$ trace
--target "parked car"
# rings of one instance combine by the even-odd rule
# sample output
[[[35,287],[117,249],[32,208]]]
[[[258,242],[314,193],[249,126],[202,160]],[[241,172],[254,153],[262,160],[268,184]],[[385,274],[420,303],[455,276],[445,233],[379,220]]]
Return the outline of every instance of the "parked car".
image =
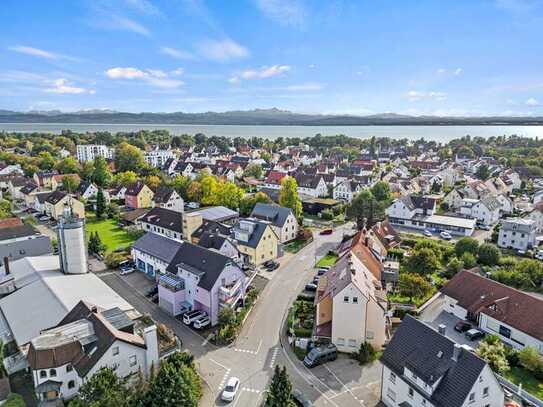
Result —
[[[424,230],[423,235],[427,237],[431,237],[433,236],[431,232],[428,230]]]
[[[230,377],[227,382],[225,387],[223,390],[221,395],[221,399],[226,402],[232,402],[235,398],[239,389],[240,384],[240,380],[238,378],[234,377]]]
[[[158,293],[156,294],[151,297],[151,301],[156,304],[160,303],[159,302],[159,297]]]
[[[268,260],[270,261],[267,261],[263,264],[264,268],[268,271],[273,271],[280,267],[279,263],[272,260]]]
[[[535,255],[534,257],[539,260],[543,260],[543,250],[539,250]]]
[[[317,289],[317,285],[313,283],[308,283],[310,284],[306,284],[305,289],[307,291],[311,292],[315,292]]]
[[[120,274],[123,275],[127,275],[132,273],[135,272],[135,267],[131,265],[128,265],[120,269]]]
[[[475,341],[475,340],[483,338],[485,334],[481,331],[477,329],[471,329],[466,332],[465,333],[466,338],[470,340],[471,341]]]
[[[314,277],[312,281],[313,284],[318,285],[319,279],[320,281],[320,275],[319,277],[318,275]]]
[[[209,325],[211,321],[210,320],[209,316],[205,315],[204,315],[194,320],[193,324],[194,328],[199,329],[201,329]]]
[[[314,367],[323,363],[337,359],[337,347],[333,344],[328,344],[328,345],[316,347],[311,350],[305,357],[303,363],[308,367]]]
[[[326,229],[322,231],[321,230],[320,235],[330,235],[334,232],[333,231],[332,229]]]
[[[295,389],[292,392],[292,397],[296,405],[300,407],[311,407],[313,406],[312,402],[299,390]]]
[[[198,209],[200,206],[200,204],[196,202],[189,202],[186,204],[187,208],[192,209]]]
[[[472,329],[472,325],[469,322],[465,321],[460,321],[455,324],[454,329],[455,330],[458,332],[462,333]]]
[[[207,315],[207,313],[203,311],[198,310],[194,310],[188,312],[183,315],[183,323],[187,325],[191,325],[193,321],[194,321],[202,316]]]
[[[155,296],[153,295],[158,294],[158,286],[155,286],[153,287],[147,291],[146,296],[147,297],[149,298]]]
[[[327,272],[328,270],[324,268],[319,268],[317,271],[317,276],[321,276]]]
[[[449,232],[443,231],[440,233],[440,237],[445,240],[450,240],[452,239],[452,235]]]

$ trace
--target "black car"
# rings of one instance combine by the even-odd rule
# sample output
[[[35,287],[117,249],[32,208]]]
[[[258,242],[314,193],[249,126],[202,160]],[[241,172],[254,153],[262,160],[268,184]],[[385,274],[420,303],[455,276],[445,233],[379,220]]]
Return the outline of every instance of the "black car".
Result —
[[[272,260],[271,260],[264,263],[264,267],[265,267],[267,271],[271,271],[275,270],[279,267],[279,263],[276,262]]]
[[[468,331],[472,328],[472,326],[469,322],[465,321],[460,321],[455,324],[454,329],[455,330],[458,332],[462,333]]]
[[[484,332],[481,331],[477,329],[471,329],[466,332],[465,333],[466,338],[470,340],[470,341],[474,341],[482,338],[485,336]]]
[[[305,289],[307,291],[311,292],[315,292],[317,289],[317,285],[313,283],[308,283],[310,284],[306,284]]]
[[[157,294],[158,294],[158,286],[154,286],[156,287],[152,287],[146,294],[146,297],[152,297]]]

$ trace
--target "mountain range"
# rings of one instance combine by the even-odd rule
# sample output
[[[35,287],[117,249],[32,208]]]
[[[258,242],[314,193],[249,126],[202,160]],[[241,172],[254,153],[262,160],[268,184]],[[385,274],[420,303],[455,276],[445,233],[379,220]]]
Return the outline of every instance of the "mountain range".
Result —
[[[63,112],[58,110],[18,112],[7,110],[0,110],[0,123],[73,123],[96,124],[164,124],[219,125],[288,125],[321,126],[327,125],[342,126],[389,125],[543,125],[543,117],[529,116],[514,117],[510,116],[469,117],[449,116],[414,116],[386,113],[362,116],[351,115],[305,114],[272,108],[241,111],[189,113],[180,112],[164,113],[143,112],[139,113],[120,112],[106,109],[95,109],[72,112]]]

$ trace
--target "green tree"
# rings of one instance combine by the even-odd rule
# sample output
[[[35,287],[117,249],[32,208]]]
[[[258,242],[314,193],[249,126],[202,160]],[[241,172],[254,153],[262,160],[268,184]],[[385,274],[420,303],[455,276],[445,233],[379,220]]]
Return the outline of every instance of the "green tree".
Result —
[[[240,204],[239,211],[242,216],[249,216],[257,203],[271,203],[273,202],[269,196],[262,192],[258,192],[252,195],[247,194],[240,200]]]
[[[419,274],[411,273],[401,273],[399,278],[398,285],[398,289],[400,294],[408,297],[412,300],[419,298],[423,298],[432,292],[433,287],[428,281],[428,280]]]
[[[290,208],[293,212],[295,217],[300,220],[302,216],[302,204],[297,191],[298,186],[296,181],[292,176],[287,176],[282,179],[279,197],[279,204],[284,207]]]
[[[188,189],[190,185],[191,181],[189,177],[186,177],[182,175],[176,175],[176,176],[171,182],[171,187],[175,189],[179,194],[182,198],[186,200],[188,197]]]
[[[144,397],[143,405],[150,407],[197,407],[202,394],[202,387],[201,380],[196,371],[191,357],[183,352],[176,352],[165,360],[161,362],[160,368],[154,379],[150,382],[148,391]]]
[[[124,380],[120,379],[114,371],[110,368],[102,368],[87,381],[82,385],[79,391],[78,396],[70,402],[70,406],[81,407],[109,407],[113,406],[120,407],[126,407],[130,406],[130,391],[126,389]]]
[[[103,157],[99,156],[94,161],[94,169],[92,175],[92,180],[97,186],[102,187],[107,186],[111,182],[112,176],[109,166],[107,162]]]
[[[423,248],[419,249],[416,249],[412,251],[410,256],[407,259],[405,263],[405,270],[411,273],[415,273],[421,275],[428,275],[433,273],[439,270],[441,266],[438,258],[435,252],[428,248]]]
[[[206,206],[212,205],[216,204],[218,200],[218,196],[217,194],[219,185],[215,176],[209,175],[202,175],[199,180],[201,187],[202,194],[201,203]]]
[[[232,182],[228,182],[224,184],[221,184],[217,191],[217,204],[227,207],[231,209],[238,209],[242,198],[244,193],[242,189],[238,187]]]
[[[371,192],[373,196],[377,201],[384,202],[389,202],[391,199],[391,194],[390,187],[388,183],[383,181],[379,181],[373,185],[371,189]]]
[[[14,393],[10,393],[7,399],[3,405],[3,407],[26,407],[26,404],[23,398],[20,394]]]
[[[51,170],[54,168],[55,164],[55,160],[49,151],[43,151],[38,154],[39,162],[38,167],[42,170],[47,170],[45,171]]]
[[[502,374],[509,370],[509,364],[506,356],[507,354],[507,350],[497,335],[489,335],[479,343],[476,352],[477,354],[488,363],[492,370]]]
[[[543,357],[539,354],[538,350],[531,346],[527,346],[518,353],[519,361],[521,365],[531,372],[538,376],[543,374]]]
[[[475,256],[476,256],[478,252],[479,244],[477,240],[473,238],[469,237],[463,237],[456,242],[455,247],[455,252],[457,257],[460,258],[463,254],[467,252]]]
[[[371,344],[367,342],[360,343],[360,347],[358,351],[354,353],[354,357],[358,360],[359,364],[362,365],[366,364],[375,360],[377,353]]]
[[[263,170],[261,165],[259,164],[254,163],[247,166],[244,172],[244,176],[247,177],[253,177],[257,179],[258,179],[262,178],[263,174]]]
[[[454,277],[455,275],[464,269],[464,264],[461,260],[456,257],[453,257],[449,262],[446,267],[445,272],[445,277],[450,278]]]
[[[260,154],[260,158],[261,158],[268,163],[271,161],[272,157],[272,155],[267,151],[262,151]]]
[[[11,208],[11,204],[8,200],[4,199],[0,199],[0,219],[3,219],[8,218],[12,216]]]
[[[79,163],[76,158],[70,156],[63,159],[62,159],[55,164],[55,168],[59,173],[64,174],[71,174],[78,173],[81,169]]]
[[[99,254],[103,253],[105,249],[105,245],[103,244],[99,235],[98,232],[93,232],[95,233],[91,233],[89,237],[88,250],[91,254]]]
[[[114,183],[119,186],[123,186],[125,187],[138,181],[138,176],[135,172],[131,171],[124,171],[126,172],[117,173],[114,178]]]
[[[347,208],[347,216],[352,219],[354,219],[359,229],[363,228],[364,226],[369,227],[373,226],[377,221],[383,217],[384,213],[384,206],[382,202],[377,201],[369,189],[364,189],[357,194]]]
[[[94,169],[94,164],[92,161],[88,161],[83,164],[81,171],[81,176],[84,180],[91,181],[92,181],[93,176],[95,168]]]
[[[80,183],[79,179],[72,175],[65,175],[62,180],[63,188],[66,192],[70,193],[74,193],[77,189],[79,187]]]
[[[460,258],[463,264],[466,269],[470,269],[476,266],[477,264],[477,260],[475,256],[470,252],[464,252]]]
[[[265,407],[293,407],[296,405],[292,399],[292,386],[285,367],[281,368],[276,364],[275,369],[265,403]]]
[[[488,243],[484,243],[479,247],[478,252],[478,260],[482,265],[493,266],[497,265],[500,261],[501,254],[499,249],[495,245]]]
[[[203,201],[202,200],[203,195],[201,183],[197,181],[192,181],[189,186],[187,190],[187,196],[190,201],[199,202]]]
[[[104,194],[102,189],[99,189],[97,193],[96,200],[96,216],[99,220],[100,219],[104,216],[106,207],[106,202]]]
[[[484,181],[486,181],[490,176],[490,170],[488,165],[486,164],[481,164],[477,169],[476,173],[475,175],[480,179]]]
[[[132,171],[139,174],[146,165],[142,151],[138,148],[125,142],[123,142],[116,147],[115,154],[115,167],[117,171],[122,172],[128,171]]]

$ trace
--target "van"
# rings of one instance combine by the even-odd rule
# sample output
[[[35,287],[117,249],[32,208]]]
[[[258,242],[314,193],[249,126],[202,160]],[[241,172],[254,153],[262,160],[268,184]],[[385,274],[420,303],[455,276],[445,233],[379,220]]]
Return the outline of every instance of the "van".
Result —
[[[330,361],[337,359],[337,347],[333,344],[325,345],[313,348],[306,356],[303,361],[305,366],[310,367],[314,367],[324,363]]]

